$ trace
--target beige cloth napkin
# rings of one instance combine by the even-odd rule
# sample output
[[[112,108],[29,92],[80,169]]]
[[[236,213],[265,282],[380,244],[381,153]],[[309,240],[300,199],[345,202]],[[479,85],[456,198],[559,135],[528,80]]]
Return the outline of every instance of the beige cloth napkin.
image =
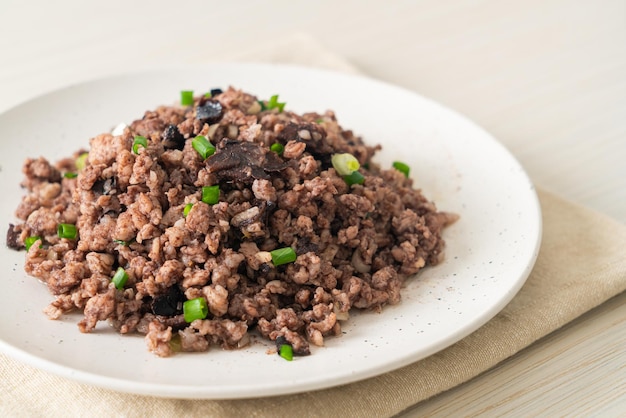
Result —
[[[532,274],[518,295],[493,319],[474,333],[445,350],[423,360],[389,373],[345,386],[295,395],[255,399],[215,401],[164,399],[120,393],[71,381],[33,368],[0,354],[0,416],[90,416],[99,411],[99,415],[136,417],[155,416],[292,417],[317,416],[359,417],[368,416],[392,416],[423,400],[460,384],[485,371],[537,340],[612,297],[626,290],[626,259],[623,255],[626,244],[626,226],[595,212],[572,204],[544,191],[539,191],[544,227],[542,248]],[[295,63],[355,72],[355,68],[306,37],[296,37],[275,48],[232,58]]]

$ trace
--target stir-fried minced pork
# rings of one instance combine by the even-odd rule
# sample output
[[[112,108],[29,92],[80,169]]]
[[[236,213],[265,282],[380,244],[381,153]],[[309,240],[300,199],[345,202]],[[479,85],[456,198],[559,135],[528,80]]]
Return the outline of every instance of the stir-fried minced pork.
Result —
[[[7,230],[7,245],[18,250],[27,247],[25,272],[44,281],[56,299],[44,311],[53,320],[74,309],[85,315],[78,325],[80,332],[92,332],[100,321],[107,321],[121,333],[143,332],[149,350],[162,357],[177,351],[204,351],[214,344],[226,348],[242,347],[249,341],[248,332],[255,329],[267,338],[291,344],[294,354],[309,355],[310,345],[323,346],[325,337],[341,334],[341,321],[348,320],[350,308],[375,309],[399,302],[403,282],[424,267],[441,262],[443,255],[442,229],[457,217],[440,211],[412,186],[412,180],[396,169],[383,169],[371,160],[379,147],[366,146],[361,139],[339,125],[333,112],[296,114],[231,87],[225,91],[213,90],[213,97],[197,97],[191,105],[162,106],[133,122],[117,135],[105,133],[91,139],[90,147],[54,164],[41,157],[25,161],[23,186],[28,191],[15,212],[20,221]],[[345,153],[357,159],[364,182],[350,185],[333,167],[332,155]],[[200,317],[187,317],[185,301],[200,300],[206,305]],[[295,254],[284,265],[275,260],[273,250],[290,247]],[[204,195],[208,186],[218,186],[214,201]],[[67,223],[63,233],[59,236],[58,225]],[[198,143],[197,136],[205,137],[204,145]]]

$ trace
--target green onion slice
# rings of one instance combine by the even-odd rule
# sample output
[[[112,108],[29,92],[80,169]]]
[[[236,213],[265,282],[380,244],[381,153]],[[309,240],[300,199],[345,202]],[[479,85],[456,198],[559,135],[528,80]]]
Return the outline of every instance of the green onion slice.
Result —
[[[210,143],[210,142],[205,136],[199,135],[192,140],[192,146],[198,153],[204,159],[214,154],[216,149],[214,145]]]
[[[134,154],[138,154],[139,152],[139,147],[147,148],[148,146],[147,138],[143,136],[135,136],[133,141],[132,150]]]
[[[175,352],[181,352],[183,351],[182,347],[182,343],[181,339],[180,334],[176,333],[172,333],[172,337],[169,342],[169,346],[172,351]]]
[[[211,98],[212,96],[211,92],[208,92],[204,94],[204,98]]]
[[[188,106],[193,105],[194,101],[193,92],[193,90],[182,90],[180,94],[181,105],[186,106]]]
[[[403,173],[407,178],[409,177],[410,167],[406,164],[402,162],[398,161],[394,161],[392,165],[395,169]]]
[[[125,270],[121,267],[119,267],[115,273],[111,280],[114,284],[117,289],[122,290],[124,287],[129,277]]]
[[[194,299],[188,300],[183,303],[183,310],[184,318],[186,322],[190,323],[198,319],[205,319],[208,314],[208,308],[206,300],[204,297],[199,297]]]
[[[279,113],[283,111],[286,103],[284,102],[278,102],[278,99],[279,95],[272,95],[265,106],[266,110],[278,109]]]
[[[219,202],[219,196],[220,192],[219,185],[212,186],[206,186],[202,187],[202,201],[210,205],[213,205]]]
[[[187,217],[187,216],[192,208],[194,204],[190,203],[186,205],[185,206],[183,210],[183,217]]]
[[[278,155],[282,155],[284,151],[284,146],[280,143],[275,143],[270,146],[270,150],[278,154]]]
[[[350,186],[354,184],[363,184],[365,179],[363,175],[358,171],[355,171],[350,174],[346,176],[343,177],[345,182]]]
[[[80,171],[84,169],[86,165],[86,162],[88,157],[88,153],[83,153],[79,155],[75,161],[75,165],[78,170]]]
[[[293,359],[293,349],[291,345],[289,344],[282,344],[279,349],[279,355],[283,358],[288,361],[292,361]]]
[[[60,238],[73,239],[77,238],[77,231],[76,226],[72,224],[60,223],[57,229],[57,233]]]
[[[274,266],[277,266],[293,262],[296,260],[297,256],[294,250],[290,247],[283,248],[277,249],[270,252]]]
[[[67,172],[63,175],[64,178],[73,179],[71,178],[75,178],[79,175],[75,172]]]
[[[358,161],[352,154],[346,153],[340,154],[332,154],[331,161],[333,166],[339,175],[346,176],[351,174],[360,168],[360,165]]]
[[[39,240],[40,241],[42,241],[41,237],[37,236],[29,236],[24,240],[24,244],[27,251],[30,249],[33,244]],[[40,247],[41,249],[41,244]]]
[[[113,242],[116,244],[126,246],[128,246],[135,240],[127,241],[117,239],[113,239]]]

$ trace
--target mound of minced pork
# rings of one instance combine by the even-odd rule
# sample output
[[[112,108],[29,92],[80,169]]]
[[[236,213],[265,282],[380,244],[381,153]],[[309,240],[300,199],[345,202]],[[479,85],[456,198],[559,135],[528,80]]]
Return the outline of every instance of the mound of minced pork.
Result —
[[[424,267],[441,262],[443,255],[442,229],[457,217],[440,211],[415,188],[404,170],[382,168],[371,161],[376,150],[337,123],[334,112],[294,114],[275,96],[265,101],[232,87],[196,97],[184,92],[182,103],[146,112],[142,119],[90,139],[90,146],[53,165],[44,158],[28,159],[23,166],[25,194],[15,214],[21,221],[9,226],[6,244],[15,249],[27,248],[25,272],[44,281],[55,299],[44,311],[53,320],[70,311],[82,311],[84,316],[77,326],[81,332],[92,332],[102,320],[121,333],[144,333],[148,349],[159,356],[168,356],[177,351],[204,351],[215,345],[231,349],[249,344],[249,331],[256,330],[264,337],[288,346],[296,356],[310,354],[310,345],[323,346],[325,337],[341,334],[341,322],[348,320],[350,309],[380,309],[386,304],[398,304],[403,281]]]

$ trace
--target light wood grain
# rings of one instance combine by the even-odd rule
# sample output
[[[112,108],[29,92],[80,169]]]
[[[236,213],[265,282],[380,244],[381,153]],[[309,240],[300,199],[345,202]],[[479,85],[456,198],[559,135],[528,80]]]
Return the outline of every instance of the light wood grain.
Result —
[[[5,0],[0,3],[0,111],[35,96],[66,85],[121,72],[230,59],[296,32],[311,34],[330,50],[342,55],[366,73],[427,95],[467,115],[497,137],[519,159],[537,184],[626,223],[626,4],[623,0],[581,1],[550,0],[504,1],[489,0],[423,1],[341,1],[296,2],[286,0],[233,2],[189,0],[185,2],[111,0],[106,2]],[[626,352],[626,305],[623,295],[482,376],[411,410],[410,415],[525,416],[587,415],[620,416],[626,409]]]
[[[624,358],[624,340],[626,336],[626,299],[621,295],[576,320],[560,330],[550,335],[491,370],[467,383],[424,402],[400,415],[406,417],[445,417],[454,416],[477,417],[528,416],[590,416],[617,417],[626,415],[626,362]]]

